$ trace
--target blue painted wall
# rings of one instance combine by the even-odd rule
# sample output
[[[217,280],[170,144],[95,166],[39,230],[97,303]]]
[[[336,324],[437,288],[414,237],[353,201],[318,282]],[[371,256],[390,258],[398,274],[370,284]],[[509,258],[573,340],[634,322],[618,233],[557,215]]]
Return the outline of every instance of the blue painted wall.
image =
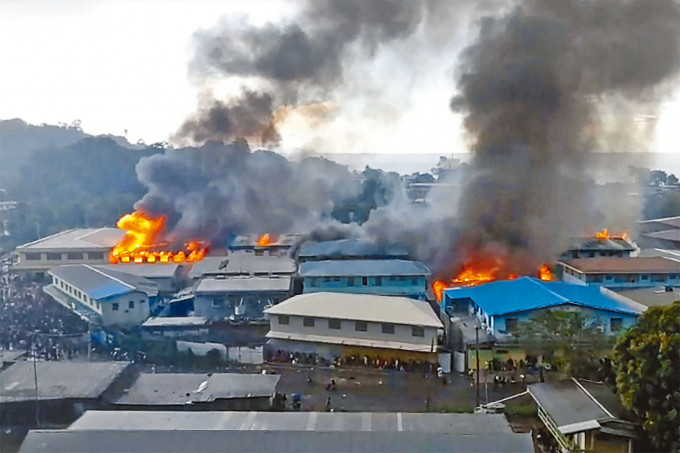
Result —
[[[383,277],[305,277],[303,280],[303,293],[325,292],[338,292],[383,295],[402,296],[425,300],[427,283],[425,277],[381,276]]]

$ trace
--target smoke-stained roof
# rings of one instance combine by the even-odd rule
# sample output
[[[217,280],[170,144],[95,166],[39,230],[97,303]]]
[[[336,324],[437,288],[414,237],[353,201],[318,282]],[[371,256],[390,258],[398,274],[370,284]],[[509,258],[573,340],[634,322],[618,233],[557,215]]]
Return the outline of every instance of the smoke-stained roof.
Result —
[[[428,303],[404,297],[326,292],[317,292],[295,296],[265,310],[265,313],[315,317],[389,323],[409,325],[416,325],[439,328],[443,327],[441,322]]]
[[[568,260],[562,261],[563,264],[583,273],[661,273],[677,272],[680,273],[680,261],[678,260],[656,256],[658,257],[630,257],[626,258],[606,257]]]
[[[636,247],[628,240],[621,238],[614,238],[600,239],[591,237],[589,238],[574,238],[574,239],[567,250],[590,251],[635,251]]]
[[[271,291],[287,291],[290,289],[291,277],[287,276],[274,276],[272,277],[238,277],[216,278],[205,278],[200,281],[195,289],[194,294],[198,295],[233,292],[248,292]]]
[[[107,269],[98,269],[92,266],[83,264],[79,265],[73,265],[59,266],[51,269],[49,273],[54,276],[63,280],[84,293],[93,299],[102,300],[136,291],[144,292],[150,297],[155,297],[158,293],[158,289],[157,284],[145,278],[125,273]]]
[[[93,398],[98,398],[131,363],[125,362],[82,362],[60,361],[39,361],[35,363],[39,382],[38,391],[38,399]],[[30,361],[22,361],[14,364],[0,374],[0,402],[30,401],[36,398],[34,383],[34,363]]]
[[[430,272],[426,266],[421,263],[416,261],[398,260],[338,260],[336,261],[323,261],[305,262],[300,265],[299,273],[302,277],[369,276],[429,276]]]
[[[30,252],[44,250],[60,250],[75,249],[92,250],[103,249],[107,250],[111,248],[121,240],[125,236],[125,231],[115,228],[85,228],[67,230],[17,247],[17,250]]]
[[[301,245],[298,257],[303,258],[330,259],[355,257],[368,259],[383,258],[408,258],[409,254],[408,250],[404,247],[395,244],[383,245],[370,241],[366,241],[357,239],[343,239],[339,240],[316,242],[306,242]]]
[[[148,263],[128,263],[118,263],[120,264],[98,265],[92,267],[102,270],[106,272],[111,271],[123,273],[151,279],[152,278],[174,278],[180,265],[173,263],[156,263],[152,264]]]
[[[168,373],[166,374],[141,374],[127,392],[117,400],[113,404],[138,405],[181,405],[205,402],[211,402],[218,399],[269,397],[273,395],[280,376],[274,375],[223,373],[204,374],[184,373]]]
[[[514,280],[496,281],[473,287],[450,288],[444,291],[445,300],[470,299],[477,305],[483,309],[484,313],[493,316],[558,306],[568,304],[575,305],[636,316],[642,313],[642,309],[632,301],[625,303],[624,298],[598,286],[588,286],[572,284],[561,282],[545,282],[532,277],[524,277]]]
[[[198,262],[194,263],[189,275],[190,278],[195,279],[210,274],[238,275],[261,274],[292,274],[295,269],[295,264],[293,260],[286,256],[256,256],[252,254],[242,253],[237,252],[224,257],[207,257]]]

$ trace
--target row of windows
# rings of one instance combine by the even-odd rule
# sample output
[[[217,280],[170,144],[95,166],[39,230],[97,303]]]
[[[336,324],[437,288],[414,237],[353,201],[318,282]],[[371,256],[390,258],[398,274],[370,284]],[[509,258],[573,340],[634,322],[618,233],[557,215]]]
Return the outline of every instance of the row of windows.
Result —
[[[518,318],[506,318],[506,333],[513,333],[517,331],[518,325]],[[610,318],[610,332],[616,332],[621,330],[623,322],[622,318]]]
[[[313,277],[308,280],[310,286],[317,286],[320,282],[327,283],[337,283],[341,282],[346,283],[348,287],[357,286],[369,286],[369,277],[327,277],[319,278]],[[414,286],[419,284],[419,277],[411,277],[391,276],[389,277],[385,277],[389,282],[408,282]],[[383,277],[379,276],[373,278],[372,286],[383,286]]]
[[[45,254],[46,260],[55,261],[61,261],[63,254],[59,252],[49,252]],[[80,252],[71,252],[66,254],[66,260],[84,260],[84,253]],[[87,252],[88,259],[95,260],[104,260],[104,252]],[[42,259],[42,253],[25,253],[25,259],[29,261],[38,261]]]
[[[63,291],[69,294],[75,298],[93,307],[94,307],[100,310],[101,306],[99,302],[90,297],[63,281],[55,278],[55,284]]]
[[[395,334],[395,325],[390,323],[381,323],[381,330],[383,334]],[[322,320],[325,318],[303,317],[303,326],[308,327],[315,327],[318,320]],[[354,327],[356,332],[367,332],[368,328],[367,322],[363,321],[354,321]],[[337,330],[341,329],[341,320],[332,318],[327,320],[329,329]],[[424,337],[424,328],[420,326],[412,326],[412,336],[419,337]],[[278,315],[278,323],[281,325],[290,325],[290,317],[287,315]]]
[[[113,303],[112,304],[112,311],[118,311],[119,309],[119,303],[117,302]],[[128,309],[132,310],[133,309],[135,308],[135,302],[133,301],[128,301]],[[144,303],[145,302],[143,299],[139,301],[139,303],[140,305]]]

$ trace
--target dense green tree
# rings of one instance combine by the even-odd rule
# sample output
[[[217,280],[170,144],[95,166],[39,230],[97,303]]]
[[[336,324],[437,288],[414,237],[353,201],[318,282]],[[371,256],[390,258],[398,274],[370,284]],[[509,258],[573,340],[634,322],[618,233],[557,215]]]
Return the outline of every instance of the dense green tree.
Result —
[[[601,358],[611,348],[612,340],[603,333],[599,325],[591,321],[579,311],[553,310],[545,310],[536,314],[528,321],[519,323],[514,335],[517,340],[525,349],[530,354],[543,356],[545,360],[555,365],[564,373],[581,377],[590,377],[591,372],[596,372]]]
[[[668,451],[677,446],[680,435],[680,300],[669,307],[650,307],[633,327],[620,337],[614,349],[614,362],[617,368],[617,391],[623,405],[640,419],[643,428],[653,446],[661,451]]]

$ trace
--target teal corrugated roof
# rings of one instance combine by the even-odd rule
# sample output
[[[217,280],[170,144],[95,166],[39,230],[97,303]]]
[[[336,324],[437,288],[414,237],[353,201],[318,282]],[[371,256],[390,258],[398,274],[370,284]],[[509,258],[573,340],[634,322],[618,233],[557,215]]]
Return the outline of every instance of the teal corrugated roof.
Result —
[[[486,313],[491,316],[520,312],[568,304],[577,305],[602,310],[624,313],[632,315],[639,315],[641,311],[603,294],[599,286],[585,286],[560,282],[544,282],[534,277],[523,277],[515,280],[497,281],[473,287],[452,288],[445,291],[445,301],[460,299],[470,299]]]

